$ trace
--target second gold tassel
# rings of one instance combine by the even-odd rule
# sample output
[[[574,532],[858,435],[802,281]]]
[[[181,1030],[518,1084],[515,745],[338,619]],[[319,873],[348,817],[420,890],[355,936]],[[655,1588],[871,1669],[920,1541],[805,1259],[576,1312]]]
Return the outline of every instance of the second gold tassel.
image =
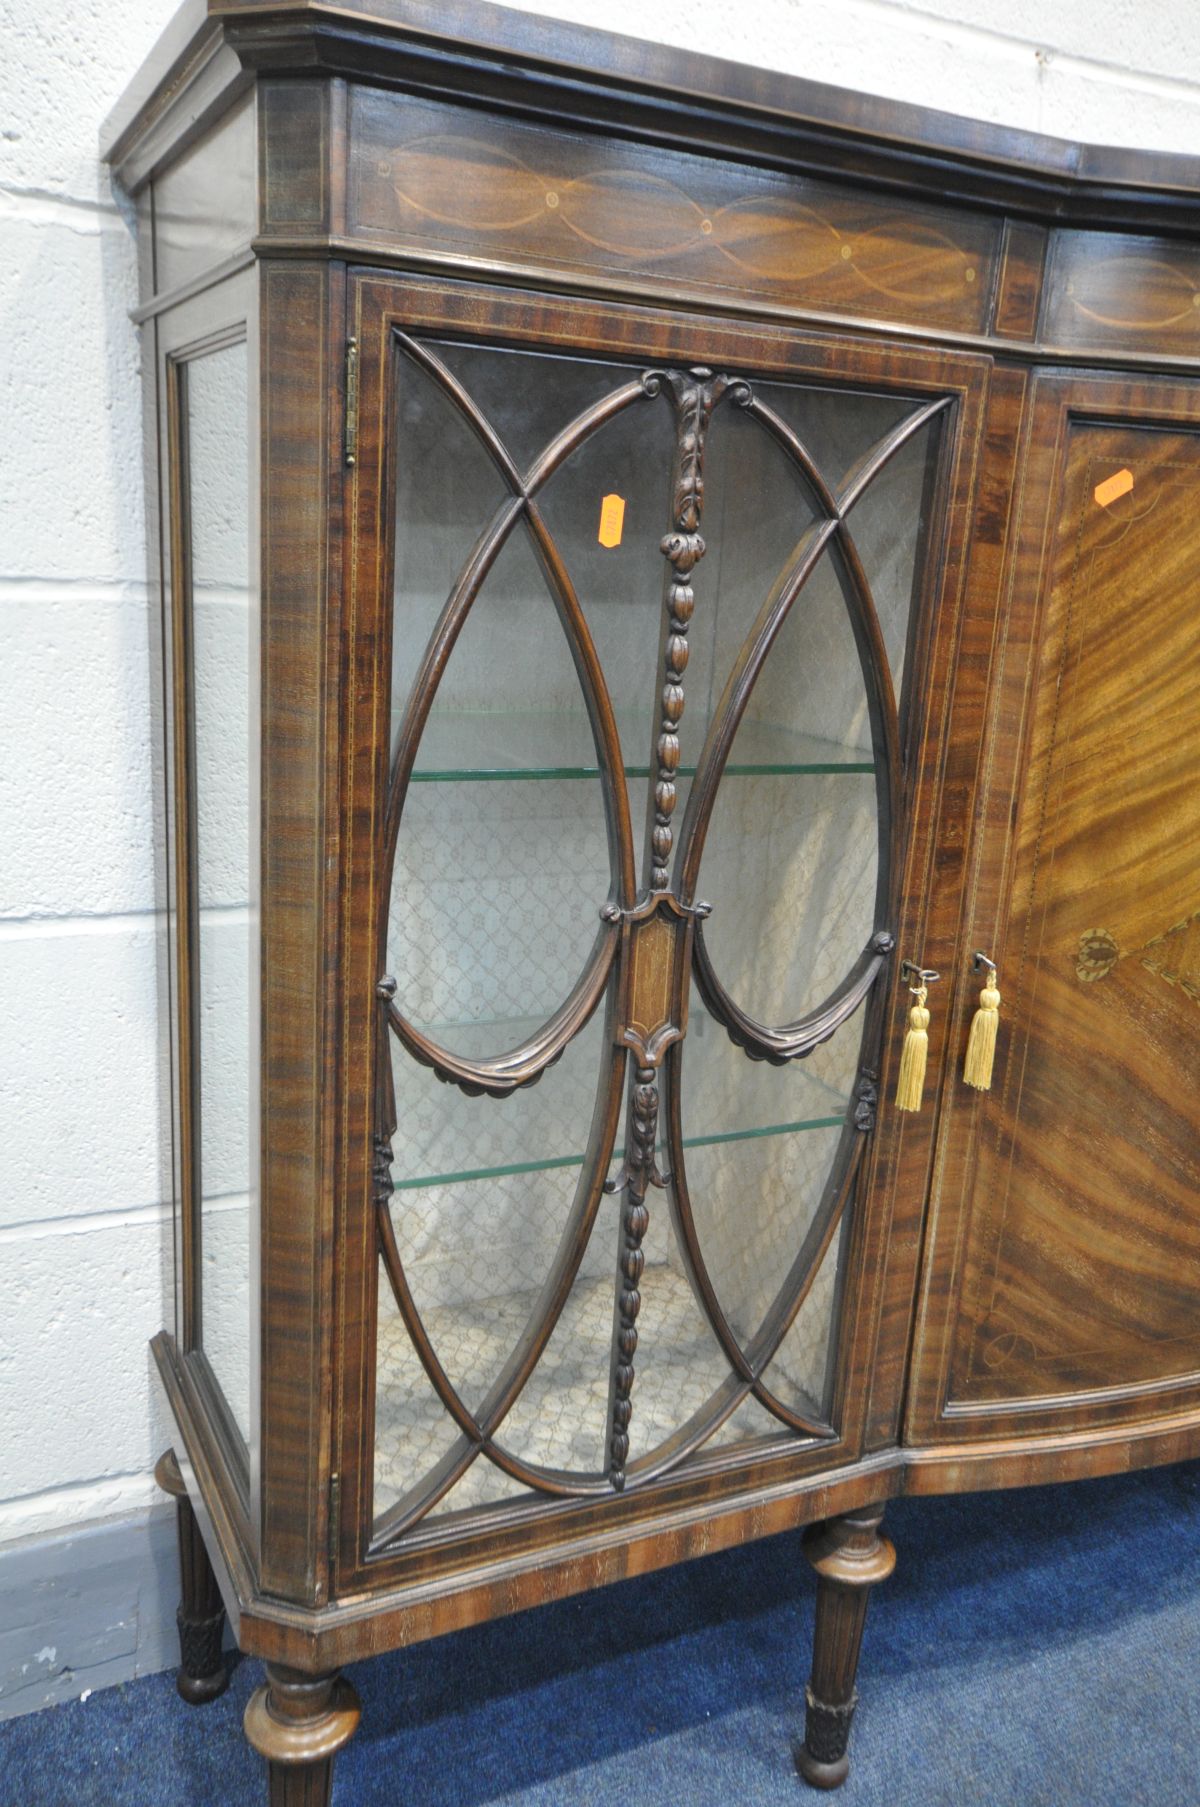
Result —
[[[977,967],[982,966],[988,969],[987,976],[971,1026],[965,1058],[963,1077],[967,1085],[980,1090],[987,1090],[991,1087],[1001,999],[996,968],[986,956],[977,954],[974,958]]]

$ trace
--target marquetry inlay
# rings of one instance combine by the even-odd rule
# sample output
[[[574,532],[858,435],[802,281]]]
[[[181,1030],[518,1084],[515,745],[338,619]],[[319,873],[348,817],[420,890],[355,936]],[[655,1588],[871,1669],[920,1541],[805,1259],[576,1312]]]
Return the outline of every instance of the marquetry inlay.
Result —
[[[535,259],[556,268],[684,280],[702,289],[795,298],[812,307],[977,332],[985,330],[1001,232],[995,220],[903,199],[852,191],[802,177],[495,118],[483,125],[475,113],[361,90],[354,95],[352,130],[359,152],[350,204],[352,232],[441,251],[474,261]]]

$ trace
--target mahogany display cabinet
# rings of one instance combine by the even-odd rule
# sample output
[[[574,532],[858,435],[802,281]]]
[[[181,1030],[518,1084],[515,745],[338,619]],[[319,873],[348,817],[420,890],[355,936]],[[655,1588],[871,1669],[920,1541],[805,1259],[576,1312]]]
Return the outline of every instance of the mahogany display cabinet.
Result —
[[[1200,1454],[1200,885],[1200,162],[1036,138],[473,3],[212,0],[186,6],[109,124],[105,153],[139,214],[159,773],[164,1096],[171,1098],[176,1293],[155,1351],[179,1434],[158,1468],[181,1525],[181,1693],[203,1701],[222,1689],[222,1618],[267,1671],[245,1721],[279,1803],[322,1803],[358,1713],[346,1662],[763,1535],[803,1528],[819,1591],[800,1772],[821,1787],[843,1779],[866,1598],[894,1561],[879,1524],[889,1496],[1080,1478]]]

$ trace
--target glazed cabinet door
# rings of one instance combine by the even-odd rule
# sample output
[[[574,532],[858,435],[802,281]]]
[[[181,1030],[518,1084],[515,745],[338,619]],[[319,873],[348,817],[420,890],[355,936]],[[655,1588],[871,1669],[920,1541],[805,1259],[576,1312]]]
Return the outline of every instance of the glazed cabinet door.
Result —
[[[992,668],[993,717],[982,842],[960,956],[960,1013],[951,1037],[959,1057],[980,981],[969,976],[968,954],[978,948],[998,962],[1002,1003],[992,1090],[973,1093],[957,1073],[947,1087],[930,1222],[930,1249],[918,1325],[910,1436],[915,1442],[1090,1433],[1192,1411],[1200,1401],[1200,933],[1200,392],[1184,385],[1052,376],[1037,383],[1016,507],[1011,585]]]
[[[374,1119],[373,1172],[361,1167],[357,1240],[347,1248],[343,1560],[398,1561],[526,1516],[650,1510],[656,1486],[783,1463],[793,1472],[848,1458],[863,1442],[864,1387],[883,1274],[872,1171],[897,1169],[896,1125],[879,1104],[904,1015],[893,1004],[898,951],[917,953],[931,886],[919,868],[946,719],[927,700],[954,667],[933,620],[953,639],[964,472],[983,378],[979,363],[621,310],[364,278],[356,288],[353,603],[362,713],[359,866],[350,876],[358,1088]]]

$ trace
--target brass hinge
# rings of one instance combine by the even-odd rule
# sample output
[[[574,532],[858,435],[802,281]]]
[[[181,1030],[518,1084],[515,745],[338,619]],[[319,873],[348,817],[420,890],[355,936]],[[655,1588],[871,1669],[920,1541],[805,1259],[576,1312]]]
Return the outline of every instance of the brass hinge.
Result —
[[[340,1548],[340,1475],[335,1473],[330,1476],[329,1489],[328,1537],[328,1562],[330,1574],[330,1588],[331,1592]]]
[[[345,405],[344,454],[346,466],[356,465],[358,441],[358,343],[356,336],[347,340],[345,363]]]

